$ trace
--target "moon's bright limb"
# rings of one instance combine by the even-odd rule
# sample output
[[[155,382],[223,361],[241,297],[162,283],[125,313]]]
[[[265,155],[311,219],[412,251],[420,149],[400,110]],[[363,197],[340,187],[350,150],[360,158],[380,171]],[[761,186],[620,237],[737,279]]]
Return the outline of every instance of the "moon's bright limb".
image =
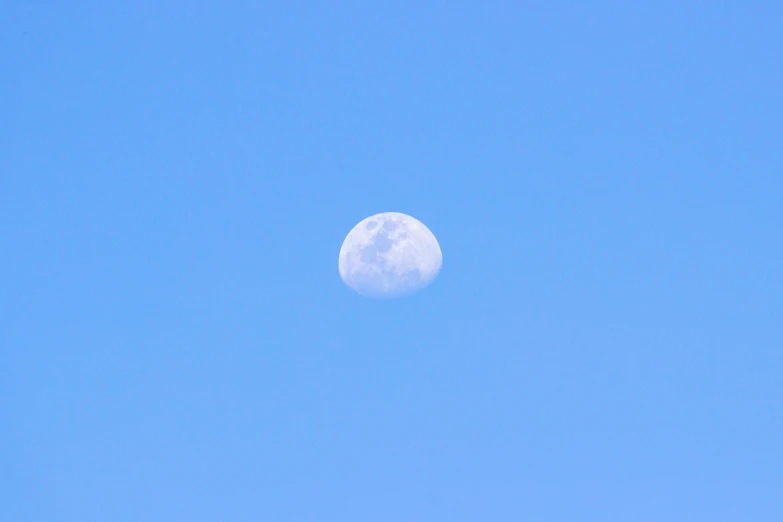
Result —
[[[442,254],[436,238],[426,226],[415,218],[401,213],[387,212],[371,216],[363,220],[352,229],[344,240],[339,256],[339,271],[342,279],[351,288],[363,295],[375,297],[394,297],[409,294],[428,285],[439,273],[442,263]]]

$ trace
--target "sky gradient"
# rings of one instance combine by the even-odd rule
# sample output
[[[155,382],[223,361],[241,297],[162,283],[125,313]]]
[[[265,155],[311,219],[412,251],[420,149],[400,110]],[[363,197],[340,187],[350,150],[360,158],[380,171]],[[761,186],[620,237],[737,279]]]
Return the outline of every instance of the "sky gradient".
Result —
[[[82,2],[6,0],[0,21],[0,518],[10,522],[175,522],[630,521],[778,522],[783,519],[783,146],[783,2],[562,2]],[[430,287],[405,299],[376,302],[353,293],[339,279],[338,252],[348,230],[367,216],[386,211],[409,213],[432,229],[443,252],[443,270]]]

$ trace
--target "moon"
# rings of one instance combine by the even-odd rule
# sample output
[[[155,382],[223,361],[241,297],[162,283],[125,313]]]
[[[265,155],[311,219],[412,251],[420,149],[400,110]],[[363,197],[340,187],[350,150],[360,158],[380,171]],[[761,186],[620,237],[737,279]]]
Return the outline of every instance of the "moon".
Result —
[[[362,295],[379,298],[397,297],[410,294],[429,285],[439,273],[442,265],[442,252],[434,235],[423,223],[408,215],[395,212],[385,212],[368,217],[360,222],[349,232],[342,245],[339,256],[339,268],[340,276],[347,286]]]

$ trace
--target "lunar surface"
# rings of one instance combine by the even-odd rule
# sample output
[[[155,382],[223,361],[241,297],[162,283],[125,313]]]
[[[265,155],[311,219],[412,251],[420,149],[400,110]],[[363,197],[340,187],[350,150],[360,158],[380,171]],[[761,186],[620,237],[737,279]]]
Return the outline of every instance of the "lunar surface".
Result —
[[[339,271],[342,279],[350,288],[363,295],[373,297],[397,297],[410,294],[429,285],[439,272],[442,264],[442,254],[436,238],[426,226],[415,218],[401,213],[389,212],[373,215],[363,220],[352,229],[344,240],[339,256]]]

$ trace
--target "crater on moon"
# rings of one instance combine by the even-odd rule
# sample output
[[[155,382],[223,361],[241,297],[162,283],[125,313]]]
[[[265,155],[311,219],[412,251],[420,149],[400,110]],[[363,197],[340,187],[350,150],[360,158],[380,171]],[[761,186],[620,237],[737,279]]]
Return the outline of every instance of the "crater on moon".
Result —
[[[360,294],[375,297],[395,297],[412,293],[426,286],[437,276],[442,264],[442,254],[436,238],[424,224],[412,217],[401,213],[387,212],[368,217],[353,228],[343,242],[339,258],[339,271],[344,282]]]

